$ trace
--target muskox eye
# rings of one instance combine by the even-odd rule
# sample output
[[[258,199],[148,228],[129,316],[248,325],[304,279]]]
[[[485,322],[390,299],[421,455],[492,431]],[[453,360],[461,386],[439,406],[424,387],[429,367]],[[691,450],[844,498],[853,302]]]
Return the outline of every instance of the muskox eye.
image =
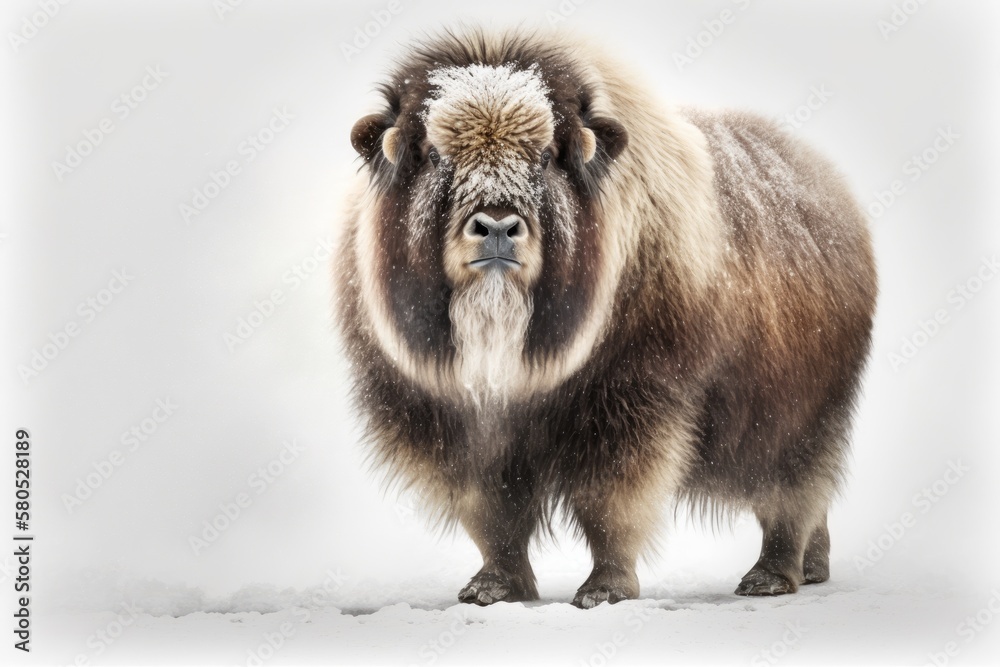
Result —
[[[543,151],[541,158],[541,167],[543,170],[547,168],[552,158],[552,151],[548,149]]]
[[[432,164],[436,167],[438,166],[440,161],[440,157],[439,153],[436,148],[432,147],[428,153],[428,157]]]

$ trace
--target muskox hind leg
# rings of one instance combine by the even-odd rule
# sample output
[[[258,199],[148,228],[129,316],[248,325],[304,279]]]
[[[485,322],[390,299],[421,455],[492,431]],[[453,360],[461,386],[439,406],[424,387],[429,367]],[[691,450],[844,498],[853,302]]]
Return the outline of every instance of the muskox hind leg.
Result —
[[[483,567],[458,594],[459,601],[484,606],[500,601],[529,601],[538,599],[535,577],[529,559],[528,553],[531,539],[539,523],[540,516],[539,505],[529,493],[509,486],[506,490],[492,489],[468,494],[462,504],[460,521],[482,554]]]
[[[817,508],[818,501],[796,502],[786,499],[787,503],[782,503],[777,507],[771,506],[759,507],[755,510],[763,532],[761,554],[756,564],[742,579],[735,592],[737,595],[762,596],[795,593],[800,584],[824,582],[829,576],[829,534],[826,527],[826,510]]]
[[[820,524],[813,532],[808,541],[803,562],[803,574],[804,584],[822,583],[829,579],[830,536],[828,531],[826,514]]]

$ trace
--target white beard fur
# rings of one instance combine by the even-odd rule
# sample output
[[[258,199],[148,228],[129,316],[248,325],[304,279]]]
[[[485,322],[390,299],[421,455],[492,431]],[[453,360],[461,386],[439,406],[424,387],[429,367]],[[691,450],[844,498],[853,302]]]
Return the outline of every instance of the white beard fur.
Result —
[[[511,394],[524,380],[525,370],[522,356],[526,334],[533,308],[532,299],[515,282],[505,277],[501,271],[489,270],[474,282],[453,294],[449,311],[452,327],[452,336],[457,349],[456,366],[457,380],[465,389],[471,402],[479,409],[490,403],[505,404]]]

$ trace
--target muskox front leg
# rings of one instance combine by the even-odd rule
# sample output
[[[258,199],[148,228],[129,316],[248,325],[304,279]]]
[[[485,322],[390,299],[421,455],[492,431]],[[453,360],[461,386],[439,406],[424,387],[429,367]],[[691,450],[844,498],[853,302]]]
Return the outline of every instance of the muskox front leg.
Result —
[[[538,599],[535,577],[528,556],[530,541],[539,522],[538,505],[528,492],[507,485],[507,488],[487,488],[468,494],[462,504],[460,521],[481,552],[483,560],[482,568],[459,593],[459,601],[485,606],[500,601],[529,601]]]
[[[756,564],[743,578],[735,591],[736,595],[763,596],[796,593],[800,584],[825,582],[829,576],[829,534],[827,530],[825,509],[818,511],[808,504],[789,502],[781,507],[759,507],[756,512],[763,532],[761,554]]]
[[[579,492],[571,495],[570,502],[575,520],[581,529],[591,550],[594,565],[590,575],[578,590],[572,603],[576,606],[585,609],[594,607],[606,601],[612,604],[624,600],[638,598],[640,585],[635,570],[639,553],[649,536],[652,520],[642,499],[613,483],[595,484],[586,492]]]

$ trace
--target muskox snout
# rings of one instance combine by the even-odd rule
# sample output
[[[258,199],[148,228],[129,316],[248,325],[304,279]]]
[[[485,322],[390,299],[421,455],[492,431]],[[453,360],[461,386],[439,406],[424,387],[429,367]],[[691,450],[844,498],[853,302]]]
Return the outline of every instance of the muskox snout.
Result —
[[[475,212],[467,220],[464,227],[464,234],[468,238],[479,242],[479,249],[477,258],[469,263],[471,267],[479,269],[494,268],[518,268],[522,265],[517,254],[517,246],[527,238],[529,232],[526,221],[519,215],[508,210],[498,209],[488,209]]]

